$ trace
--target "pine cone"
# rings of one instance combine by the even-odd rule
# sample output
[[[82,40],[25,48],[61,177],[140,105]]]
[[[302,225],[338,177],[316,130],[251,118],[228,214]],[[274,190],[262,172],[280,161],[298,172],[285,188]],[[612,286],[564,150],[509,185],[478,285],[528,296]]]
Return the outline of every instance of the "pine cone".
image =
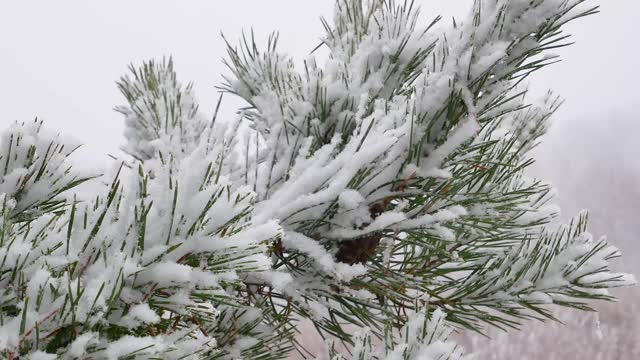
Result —
[[[364,264],[372,257],[374,256],[383,234],[378,232],[366,235],[352,240],[344,241],[340,244],[339,250],[336,254],[336,258],[338,261],[352,265],[357,263]],[[368,209],[373,220],[385,211],[386,206],[390,202],[386,200],[379,203],[375,203]],[[369,224],[364,224],[363,228],[367,226]]]
[[[339,250],[335,256],[338,261],[352,265],[357,263],[364,264],[375,254],[382,237],[382,233],[374,233],[353,240],[343,241],[340,246]]]

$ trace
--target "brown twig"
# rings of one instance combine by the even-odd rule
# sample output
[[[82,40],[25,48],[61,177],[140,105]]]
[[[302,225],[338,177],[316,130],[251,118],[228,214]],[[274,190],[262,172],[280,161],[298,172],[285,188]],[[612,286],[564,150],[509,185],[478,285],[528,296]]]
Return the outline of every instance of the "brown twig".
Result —
[[[20,347],[27,338],[32,334],[34,329],[41,324],[45,322],[53,316],[60,310],[56,309],[50,313],[41,320],[39,321],[25,333],[18,343],[18,347]]]
[[[189,257],[192,253],[190,252],[185,254],[175,262],[180,263]]]
[[[142,302],[144,302],[148,299],[151,294],[156,288],[158,284],[156,282],[151,288],[144,296],[142,300]]]
[[[192,315],[191,319],[198,327],[204,336],[205,335],[206,337],[210,337],[209,336],[206,331],[202,326],[197,318],[193,315]]]
[[[156,333],[150,324],[146,324],[146,326],[150,334],[155,337],[156,335]]]
[[[92,255],[90,255],[86,262],[81,269],[79,275],[77,276],[81,277],[86,269],[87,269],[92,259]]]
[[[181,317],[182,316],[178,315],[172,326],[172,330],[175,331],[177,328],[179,322],[181,318]]]

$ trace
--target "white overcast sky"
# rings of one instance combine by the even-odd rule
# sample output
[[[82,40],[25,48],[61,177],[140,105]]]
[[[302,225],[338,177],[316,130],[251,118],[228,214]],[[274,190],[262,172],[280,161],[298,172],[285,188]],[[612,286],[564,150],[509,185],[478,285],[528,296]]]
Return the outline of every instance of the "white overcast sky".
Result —
[[[122,141],[122,118],[111,109],[122,102],[114,83],[130,63],[173,54],[180,79],[193,82],[203,110],[211,112],[217,98],[214,86],[221,81],[219,74],[227,71],[221,63],[225,49],[220,34],[222,30],[230,39],[236,40],[241,30],[253,27],[259,38],[265,38],[273,29],[281,33],[281,49],[295,56],[304,56],[317,44],[322,32],[319,16],[331,17],[334,0],[251,0],[217,1],[120,0],[98,1],[77,0],[37,1],[0,1],[0,125],[31,119],[36,116],[46,120],[47,125],[73,135],[89,145],[91,153],[113,152]],[[539,75],[532,87],[537,91],[555,90],[568,100],[562,112],[563,117],[575,117],[631,106],[634,102],[638,103],[640,78],[637,67],[640,42],[634,34],[639,34],[636,17],[640,8],[639,0],[592,0],[602,6],[602,14],[580,21],[569,29],[575,34],[576,45],[562,52],[565,61]],[[448,18],[464,14],[473,0],[418,0],[425,23],[439,13]]]
[[[221,62],[225,49],[220,32],[235,40],[243,29],[253,28],[259,38],[265,38],[273,30],[280,31],[280,48],[293,56],[305,56],[317,44],[322,32],[319,16],[331,17],[334,0],[229,0],[225,1],[111,0],[107,1],[63,0],[49,1],[3,0],[0,4],[0,129],[12,122],[30,120],[37,116],[46,120],[46,126],[74,136],[86,144],[82,157],[89,162],[103,162],[105,153],[115,153],[122,142],[122,118],[111,108],[123,102],[114,83],[126,70],[129,63],[170,55],[174,57],[179,76],[183,82],[194,81],[196,93],[205,112],[212,112],[217,96],[215,86],[221,82],[220,74],[227,72]],[[537,74],[530,88],[537,93],[552,89],[564,97],[567,102],[555,118],[556,124],[540,150],[536,171],[555,182],[565,195],[563,202],[571,213],[582,207],[597,207],[603,198],[617,198],[609,207],[619,208],[615,202],[620,201],[632,214],[633,223],[620,225],[627,231],[638,228],[635,220],[639,205],[630,203],[629,191],[612,185],[631,175],[640,180],[640,148],[634,143],[640,128],[637,107],[640,103],[638,56],[640,52],[638,21],[640,0],[593,0],[589,3],[601,5],[602,14],[579,21],[568,28],[577,44],[560,52],[565,61]],[[440,13],[447,19],[464,14],[474,0],[418,0],[425,23]],[[632,189],[640,189],[637,181],[627,181],[623,184]]]

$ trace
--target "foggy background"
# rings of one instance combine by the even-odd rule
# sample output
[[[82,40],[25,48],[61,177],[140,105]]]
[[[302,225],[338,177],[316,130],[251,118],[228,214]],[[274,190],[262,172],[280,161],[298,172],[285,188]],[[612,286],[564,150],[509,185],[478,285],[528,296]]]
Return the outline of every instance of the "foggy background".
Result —
[[[124,102],[113,83],[127,71],[128,64],[169,55],[173,56],[179,77],[183,83],[192,81],[202,111],[212,114],[218,95],[215,86],[222,82],[220,74],[229,73],[220,60],[226,55],[221,31],[232,41],[238,40],[242,30],[253,28],[260,42],[274,29],[280,32],[280,50],[302,59],[317,45],[323,32],[319,16],[332,17],[334,0],[136,1],[0,1],[0,130],[15,121],[30,121],[36,116],[45,120],[45,126],[75,137],[87,145],[78,153],[84,167],[95,168],[108,163],[107,153],[119,154],[118,148],[123,142],[123,118],[111,108]],[[530,80],[532,94],[541,94],[551,88],[567,100],[556,116],[551,129],[536,152],[537,163],[532,168],[532,174],[554,183],[560,195],[557,201],[563,209],[563,217],[569,218],[585,207],[591,210],[591,229],[595,235],[608,234],[611,241],[624,251],[624,259],[616,263],[618,270],[640,273],[638,244],[640,199],[640,148],[635,144],[639,131],[640,80],[639,69],[640,42],[637,28],[638,0],[593,0],[588,3],[601,5],[601,14],[577,21],[564,30],[574,34],[575,45],[558,51],[564,62],[543,70]],[[479,359],[529,358],[534,359],[633,359],[640,356],[640,290],[630,289],[619,292],[621,304],[601,305],[600,330],[595,316],[562,312],[559,316],[568,325],[530,326],[515,334],[493,334],[499,341],[471,338],[462,341],[479,353]],[[473,0],[418,0],[425,24],[440,13],[448,23],[453,16],[465,15]],[[231,116],[238,103],[228,96],[223,104],[222,117]]]

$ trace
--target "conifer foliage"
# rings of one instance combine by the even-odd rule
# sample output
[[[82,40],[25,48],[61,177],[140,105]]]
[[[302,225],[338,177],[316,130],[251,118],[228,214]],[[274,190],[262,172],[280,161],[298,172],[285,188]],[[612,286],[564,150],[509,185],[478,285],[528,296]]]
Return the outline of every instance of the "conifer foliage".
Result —
[[[317,54],[298,64],[278,51],[276,34],[261,51],[252,34],[237,47],[228,42],[229,77],[221,89],[247,101],[236,119],[208,119],[199,110],[191,85],[181,86],[170,60],[145,63],[117,83],[128,104],[116,109],[125,116],[125,151],[131,156],[101,178],[75,173],[67,159],[77,147],[42,129],[41,122],[15,124],[2,135],[0,160],[0,353],[4,358],[57,359],[270,359],[283,358],[295,351],[311,357],[295,337],[296,324],[304,318],[312,321],[334,359],[460,359],[464,352],[447,338],[453,330],[483,331],[484,327],[516,328],[522,320],[552,318],[551,304],[590,311],[591,300],[612,300],[606,289],[633,284],[631,276],[611,272],[608,261],[620,255],[605,239],[594,239],[587,231],[586,213],[559,229],[548,226],[556,214],[550,185],[524,174],[532,160],[528,157],[561,101],[552,94],[533,104],[521,84],[531,73],[556,61],[549,51],[567,44],[562,25],[598,11],[581,0],[477,0],[468,18],[443,27],[439,18],[424,24],[413,2],[388,0],[337,0],[333,22],[322,20],[326,33]],[[92,199],[76,199],[72,188],[85,182],[105,183]]]

